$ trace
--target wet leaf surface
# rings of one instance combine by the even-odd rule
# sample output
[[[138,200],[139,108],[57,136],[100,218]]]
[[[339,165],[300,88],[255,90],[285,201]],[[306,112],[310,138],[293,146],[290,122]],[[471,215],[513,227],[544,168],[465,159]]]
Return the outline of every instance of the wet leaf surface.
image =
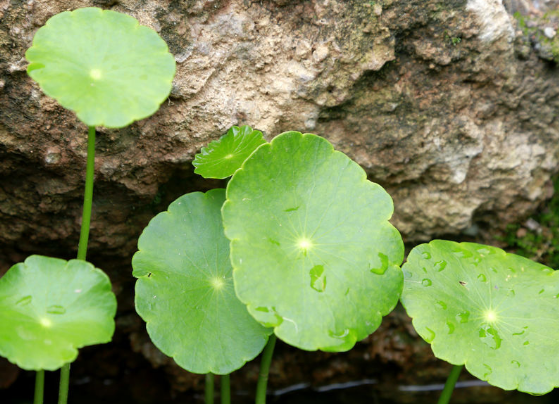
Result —
[[[55,370],[76,359],[78,353],[77,349],[85,346],[110,342],[115,328],[116,299],[111,290],[110,281],[104,273],[89,263],[79,260],[66,261],[59,259],[35,255],[28,258],[22,263],[14,265],[0,280],[0,354],[23,369],[30,370]]]
[[[139,239],[139,251],[133,257],[134,276],[138,278],[136,285],[136,310],[147,323],[147,330],[154,344],[164,353],[174,358],[178,365],[194,373],[204,373],[227,374],[243,366],[245,362],[254,358],[261,352],[272,330],[263,327],[250,316],[245,306],[236,297],[233,285],[232,269],[229,257],[229,241],[224,237],[221,213],[221,208],[225,199],[224,189],[215,189],[204,194],[197,192],[182,196],[170,205],[168,211],[159,214],[150,222]]]
[[[264,325],[275,328],[276,335],[289,344],[308,350],[345,351],[377,329],[383,316],[393,309],[401,292],[402,276],[399,266],[403,258],[403,245],[399,232],[388,222],[393,210],[392,200],[380,186],[368,181],[363,170],[345,155],[334,150],[329,142],[315,135],[287,132],[257,149],[234,175],[229,184],[223,213],[226,236],[231,240],[231,253],[237,295],[248,307],[250,313]]]
[[[498,248],[477,244],[435,240],[428,244],[423,244],[413,249],[403,267],[405,281],[402,302],[413,321],[414,328],[431,345],[435,355],[453,364],[464,364],[471,374],[494,385],[508,390],[513,389],[535,394],[544,394],[559,385],[559,370],[557,366],[557,336],[559,332],[559,276],[552,269],[517,255],[509,254]]]

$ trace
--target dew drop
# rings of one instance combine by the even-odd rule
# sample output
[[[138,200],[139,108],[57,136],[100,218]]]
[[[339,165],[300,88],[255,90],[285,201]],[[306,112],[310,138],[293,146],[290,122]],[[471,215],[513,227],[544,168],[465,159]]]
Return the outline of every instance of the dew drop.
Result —
[[[516,367],[519,368],[521,366],[519,362],[515,360],[512,360],[511,363],[512,364]]]
[[[35,340],[36,338],[35,334],[28,330],[24,327],[22,326],[18,326],[17,328],[16,326],[16,331],[19,337],[23,339],[24,340],[30,341],[31,340]]]
[[[328,333],[330,337],[338,339],[344,339],[349,335],[350,331],[349,329],[345,329],[340,333],[341,332],[329,331]]]
[[[447,263],[446,261],[439,261],[435,263],[434,268],[435,270],[439,272],[443,271],[446,267]]]
[[[43,341],[45,345],[52,345],[52,340],[48,339],[46,339]]]
[[[30,304],[32,300],[32,296],[28,295],[23,297],[18,300],[17,300],[16,304],[19,305],[25,305]]]
[[[452,252],[454,255],[459,258],[468,258],[472,257],[473,254],[470,251],[466,250],[460,250]]]
[[[490,326],[486,325],[479,329],[479,336],[483,343],[490,347],[492,349],[499,349],[501,345],[502,340],[498,333],[496,329]]]
[[[423,286],[427,287],[432,285],[432,281],[430,279],[426,278],[424,279],[423,279],[421,283],[422,283]]]
[[[448,330],[448,334],[453,334],[455,330],[455,324],[449,321],[446,323]]]
[[[515,290],[511,289],[509,289],[506,295],[511,297],[515,297]]]
[[[481,282],[486,282],[487,280],[486,276],[483,274],[479,274],[477,277],[477,279]]]
[[[540,295],[544,293],[545,291],[545,289],[541,289],[538,294],[540,294]]]
[[[467,323],[469,319],[470,313],[469,311],[465,311],[456,315],[457,320],[461,323]]]
[[[310,277],[310,284],[311,288],[318,292],[324,292],[326,285],[326,277],[324,273],[324,267],[321,265],[316,265],[309,271]]]
[[[526,346],[530,344],[530,342],[528,341],[526,341],[522,344]]]
[[[490,374],[491,376],[492,370],[492,369],[489,365],[485,364],[482,365],[486,368],[487,373],[486,371],[483,376],[483,379],[487,379]]]
[[[423,252],[422,255],[423,258],[426,259],[431,259],[431,254],[428,252]]]
[[[388,268],[389,264],[389,262],[388,258],[385,254],[379,253],[378,255],[380,259],[381,263],[381,264],[380,268],[372,268],[369,270],[373,273],[381,275],[385,273]]]
[[[492,252],[489,249],[485,248],[481,248],[476,251],[480,254],[489,254]]]
[[[435,332],[429,328],[427,327],[425,327],[426,335],[422,335],[426,342],[430,343],[434,340],[435,336]]]
[[[66,313],[66,309],[62,306],[58,305],[52,305],[48,307],[46,311],[50,314],[54,314],[61,315]]]
[[[266,307],[258,307],[254,310],[261,312],[268,313],[269,311],[270,310]]]
[[[524,326],[522,331],[514,333],[511,334],[514,336],[519,336],[525,334],[526,330],[527,330],[528,326]]]
[[[447,304],[445,302],[441,301],[437,301],[436,304],[441,308],[444,310],[448,309],[447,308]]]

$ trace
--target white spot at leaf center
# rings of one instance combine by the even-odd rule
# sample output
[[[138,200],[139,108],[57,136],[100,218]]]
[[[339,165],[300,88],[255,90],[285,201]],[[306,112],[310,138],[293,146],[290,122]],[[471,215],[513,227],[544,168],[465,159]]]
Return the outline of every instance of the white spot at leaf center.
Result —
[[[100,69],[92,69],[90,72],[90,77],[95,80],[99,80],[102,76],[102,73]]]
[[[496,322],[498,317],[496,312],[494,310],[490,309],[484,312],[483,316],[486,322],[491,323],[492,323]]]
[[[40,324],[44,327],[46,328],[50,328],[52,325],[52,321],[50,319],[46,318],[41,318],[40,320]]]
[[[223,278],[219,277],[215,277],[211,279],[211,283],[212,287],[216,290],[220,290],[224,287],[225,283]]]
[[[307,238],[302,238],[297,241],[297,246],[301,249],[306,251],[307,250],[311,249],[313,245],[312,241]]]

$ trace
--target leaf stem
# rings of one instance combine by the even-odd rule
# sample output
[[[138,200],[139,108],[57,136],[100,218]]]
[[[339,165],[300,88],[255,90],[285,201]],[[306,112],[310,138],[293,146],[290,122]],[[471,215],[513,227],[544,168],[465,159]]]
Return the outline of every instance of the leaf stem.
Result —
[[[70,368],[70,364],[68,363],[61,368],[60,376],[59,399],[58,404],[66,404],[68,399],[69,382]]]
[[[465,365],[454,365],[448,377],[443,390],[439,399],[438,404],[448,404],[454,389],[455,385],[464,366]]]
[[[221,385],[221,404],[230,404],[231,402],[230,381],[230,375],[228,374],[226,375],[222,375],[220,379]]]
[[[266,402],[267,385],[270,366],[277,337],[273,333],[269,338],[268,342],[264,349],[262,357],[259,376],[257,385],[256,396],[256,404],[265,404]]]
[[[207,373],[205,376],[205,404],[213,404],[214,402],[214,375],[211,373]]]
[[[45,378],[44,370],[40,370],[36,372],[35,390],[34,399],[34,404],[43,404],[44,390],[44,376]]]
[[[94,174],[95,150],[95,127],[89,126],[88,131],[87,162],[86,165],[86,177],[83,208],[81,228],[78,249],[77,259],[86,261],[91,217],[93,192]],[[61,368],[60,378],[59,399],[58,404],[66,404],[68,399],[69,382],[70,372],[70,364],[68,363]]]
[[[86,170],[86,179],[84,197],[82,220],[77,259],[83,260],[86,259],[89,234],[91,217],[92,203],[93,192],[94,174],[95,144],[95,127],[89,127],[88,130],[87,165]]]

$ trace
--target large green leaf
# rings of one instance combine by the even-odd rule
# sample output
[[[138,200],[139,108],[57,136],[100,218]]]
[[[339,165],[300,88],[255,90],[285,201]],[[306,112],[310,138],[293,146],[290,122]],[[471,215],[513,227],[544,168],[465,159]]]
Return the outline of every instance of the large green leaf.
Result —
[[[522,257],[507,253],[497,248],[476,244],[435,240],[428,244],[423,244],[413,249],[403,267],[405,281],[402,302],[413,321],[416,331],[430,344],[436,356],[456,365],[464,364],[471,374],[494,385],[507,390],[514,389],[534,394],[544,394],[559,385],[559,275],[551,269]]]
[[[201,153],[197,154],[193,163],[196,173],[206,178],[216,178],[221,179],[226,178],[234,174],[234,173],[250,155],[255,150],[262,144],[266,143],[261,132],[253,129],[248,126],[237,127],[233,126],[226,134],[218,140],[212,142],[206,147],[202,148]]]
[[[219,189],[203,194],[198,192],[184,195],[171,204],[168,211],[158,215],[150,222],[139,239],[139,251],[133,257],[134,276],[138,277],[136,288],[136,309],[147,324],[147,330],[153,342],[161,351],[170,356],[182,367],[192,372],[203,373],[227,374],[243,366],[245,362],[254,358],[261,352],[271,331],[263,327],[250,316],[246,308],[235,295],[229,257],[229,242],[224,236],[220,210],[225,199],[224,190]]]
[[[399,232],[388,222],[393,210],[392,200],[382,187],[367,180],[364,171],[344,154],[334,150],[329,142],[315,135],[287,132],[275,138],[271,143],[260,146],[234,175],[227,188],[227,200],[223,208],[225,234],[231,241],[231,256],[237,295],[248,307],[251,314],[264,325],[274,327],[276,335],[286,342],[302,349],[337,351],[347,350],[378,328],[382,318],[394,308],[400,296],[403,280],[399,266],[403,259],[403,244]]]
[[[153,114],[170,93],[172,80],[175,73],[175,62],[166,44],[155,31],[139,24],[133,17],[112,11],[95,8],[85,8],[56,14],[35,34],[32,46],[25,54],[29,63],[28,74],[38,82],[45,93],[54,98],[64,107],[76,112],[79,119],[89,126],[123,127],[136,120],[145,118]]]
[[[77,349],[84,346],[109,342],[114,332],[114,318],[116,311],[116,298],[112,292],[109,279],[103,272],[87,262],[79,260],[66,261],[42,256],[31,256],[22,263],[14,265],[0,280],[0,355],[26,370],[55,370],[76,359],[78,353]]]

